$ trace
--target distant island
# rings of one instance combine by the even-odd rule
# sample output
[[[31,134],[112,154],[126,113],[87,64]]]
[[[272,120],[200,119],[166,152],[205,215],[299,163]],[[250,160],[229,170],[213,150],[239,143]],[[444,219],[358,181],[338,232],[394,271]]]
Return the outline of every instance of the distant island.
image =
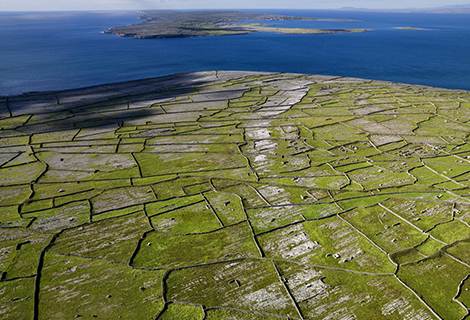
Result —
[[[125,26],[111,28],[104,32],[125,37],[131,37],[139,39],[159,38],[192,37],[246,34],[256,32],[276,32],[292,34],[352,33],[370,31],[367,29],[321,29],[299,28],[272,28],[259,23],[253,24],[233,24],[236,22],[250,20],[275,21],[290,21],[297,20],[320,21],[356,21],[345,19],[320,19],[316,18],[242,12],[234,11],[194,11],[190,12],[172,11],[151,11],[147,12],[142,12],[138,19],[145,19],[146,21],[136,24]]]
[[[395,29],[404,30],[427,30],[423,28],[422,28],[407,26],[403,27],[395,27]]]
[[[394,9],[390,8],[386,9],[370,9],[366,8],[346,7],[341,8],[336,10],[346,11],[367,12],[376,12],[399,13],[420,13],[443,14],[470,14],[470,4],[465,5],[449,5],[436,7],[420,8],[408,8]]]

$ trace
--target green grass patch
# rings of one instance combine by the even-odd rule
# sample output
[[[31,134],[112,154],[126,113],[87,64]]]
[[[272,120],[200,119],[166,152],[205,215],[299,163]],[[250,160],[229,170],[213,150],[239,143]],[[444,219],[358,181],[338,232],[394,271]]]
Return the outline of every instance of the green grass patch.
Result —
[[[144,215],[146,214],[143,210],[143,205],[133,205],[135,206],[126,207],[126,208],[108,211],[99,214],[93,215],[92,216],[92,222],[95,222],[103,220],[122,216],[134,213],[138,213]]]
[[[360,130],[355,129],[349,126],[347,126],[341,123],[332,124],[321,126],[317,126],[313,128],[307,124],[305,125],[311,128],[314,133],[315,139],[332,140],[351,140],[356,141],[360,140],[365,141],[367,140],[367,136],[365,132]],[[331,121],[325,119],[324,122]],[[334,119],[339,117],[329,119]]]
[[[12,129],[16,129],[17,127],[21,127],[23,124],[27,122],[31,115],[27,114],[26,115],[22,115],[5,118],[1,119],[0,122],[0,126],[5,129],[3,130]]]
[[[136,187],[129,187],[113,189],[102,193],[91,199],[92,206],[94,215],[105,211],[118,209],[140,204],[148,203],[156,200],[155,196],[152,189],[147,186],[140,186]]]
[[[68,170],[77,170],[77,168],[92,172],[100,172],[113,174],[117,171],[136,167],[136,163],[130,154],[95,154],[81,153],[77,154],[48,152],[40,152],[36,154],[40,160],[46,162],[51,169]]]
[[[468,278],[463,284],[461,287],[461,291],[459,296],[457,297],[457,301],[458,300],[464,304],[466,306],[470,304],[470,284]]]
[[[350,139],[341,139],[341,141],[336,141],[339,145],[328,150],[336,155],[342,156],[361,157],[370,157],[375,155],[380,152],[374,148],[368,141],[358,141],[355,136]],[[366,138],[362,140],[367,140]]]
[[[130,186],[129,180],[119,179],[120,180],[98,181],[85,181],[67,182],[59,181],[52,183],[37,183],[33,185],[34,194],[33,199],[41,199],[53,197],[57,199],[64,197],[71,196],[70,199],[79,200],[81,196],[77,195],[77,198],[74,198],[74,194],[76,194],[92,190],[97,190],[100,192],[101,190],[119,188],[119,187]],[[70,200],[61,201],[61,202],[70,201]]]
[[[420,245],[416,247],[416,250],[423,254],[427,256],[431,256],[432,255],[441,249],[441,248],[445,245],[440,242],[430,237],[428,239],[421,244]]]
[[[309,158],[305,156],[303,157],[286,157],[282,158],[278,156],[262,155],[248,155],[252,168],[257,172],[261,174],[284,173],[291,172],[299,170],[307,169],[309,166]]]
[[[330,316],[345,318],[352,318],[372,320],[381,318],[392,319],[402,319],[407,316],[411,319],[417,315],[426,319],[434,319],[430,313],[423,305],[409,290],[405,288],[392,276],[374,276],[321,268],[301,266],[284,262],[276,262],[278,267],[290,290],[296,299],[304,317],[309,319],[326,318]]]
[[[360,169],[348,173],[349,178],[356,182],[361,184],[366,190],[373,189],[388,187],[394,187],[413,183],[414,179],[405,172],[397,172],[399,173],[392,172],[375,167]]]
[[[25,135],[21,135],[23,136],[9,137],[4,137],[0,138],[0,147],[20,146],[24,146],[28,145],[29,141],[29,136]],[[3,129],[6,130],[6,129],[7,128]]]
[[[46,169],[46,165],[43,163],[37,162],[32,163],[10,167],[0,169],[0,185],[17,184],[28,184],[33,181],[37,179]]]
[[[100,130],[100,128],[96,129],[97,128],[81,128],[80,132],[74,139],[74,141],[86,141],[98,139],[112,139],[119,138],[119,136],[115,133],[114,129],[117,129],[118,127],[116,124],[114,128],[114,126],[110,126],[104,130]]]
[[[138,153],[143,151],[144,149],[144,144],[142,143],[120,143],[118,149],[117,148],[117,153]]]
[[[171,320],[175,319],[188,320],[197,320],[197,319],[201,320],[205,319],[203,310],[201,306],[190,305],[177,303],[171,303],[166,306],[164,312],[157,319],[164,320]]]
[[[153,226],[157,230],[174,234],[178,234],[199,233],[212,231],[221,228],[221,226],[215,215],[207,205],[205,201],[201,201],[201,202],[183,207],[180,207],[171,211],[158,215],[152,217],[151,220]]]
[[[375,161],[374,160],[373,165],[384,170],[396,173],[400,172],[405,173],[408,171],[413,169],[413,168],[422,166],[423,165],[419,162],[399,162],[396,158],[395,161]]]
[[[0,236],[2,240],[1,251],[2,255],[0,259],[0,270],[6,272],[5,279],[10,279],[18,277],[24,277],[31,276],[36,274],[39,261],[39,257],[41,252],[48,244],[53,239],[51,235],[36,233],[27,229],[0,229]]]
[[[426,256],[414,248],[410,248],[403,251],[397,252],[394,253],[390,255],[391,259],[398,264],[403,264],[420,260],[426,257]]]
[[[293,187],[277,185],[264,184],[252,183],[251,185],[256,188],[259,193],[272,205],[301,204],[309,203],[315,200],[306,192],[306,188]]]
[[[53,200],[51,199],[37,200],[27,199],[27,201],[26,199],[21,207],[21,213],[24,214],[36,211],[52,208],[53,206]]]
[[[194,183],[194,184],[183,187],[184,192],[189,195],[198,194],[210,191],[213,189],[212,186],[208,180],[209,179],[205,179],[205,181],[198,183]]]
[[[4,168],[13,167],[21,165],[30,164],[36,162],[37,162],[37,160],[33,155],[32,151],[25,148],[26,149],[17,156],[15,155],[17,154],[0,154],[0,158],[1,158],[0,162],[5,163],[1,166]]]
[[[440,188],[446,190],[452,190],[459,189],[465,186],[465,184],[460,183],[456,183],[452,181],[449,181],[447,182],[436,184],[436,188]]]
[[[416,263],[410,263],[399,268],[398,276],[420,296],[444,319],[461,319],[466,313],[460,305],[452,300],[456,293],[457,288],[464,275],[468,274],[470,270],[466,267],[447,256],[436,254],[429,258]]]
[[[426,236],[396,216],[379,206],[364,208],[357,208],[342,215],[342,217],[351,223],[384,250],[389,253],[400,251],[414,246],[422,242]]]
[[[118,170],[120,169],[109,172],[103,172],[99,171],[94,174],[91,178],[91,180],[107,180],[118,179],[139,178],[140,176],[140,172],[138,166],[133,166],[135,167]]]
[[[235,195],[224,193],[214,192],[212,191],[204,193],[205,198],[206,197],[219,218],[225,226],[233,224],[242,221],[246,219],[243,209],[241,199]]]
[[[34,299],[33,301],[35,278],[29,278],[27,279],[21,279],[10,281],[0,282],[0,305],[2,305],[2,319],[6,320],[29,319],[33,318]]]
[[[464,223],[458,220],[454,220],[454,221],[436,226],[434,229],[428,232],[438,239],[445,242],[449,244],[454,242],[460,240],[466,239],[470,237],[470,228]]]
[[[42,152],[49,152],[66,153],[70,152],[75,153],[79,153],[102,154],[110,154],[115,152],[116,148],[116,144],[114,145],[73,145],[73,144],[69,146],[51,148],[49,145],[42,146],[44,147],[39,150]]]
[[[55,206],[59,206],[73,202],[85,200],[88,200],[98,195],[104,191],[101,189],[96,189],[94,190],[86,190],[82,192],[74,193],[64,196],[60,196],[56,198],[52,199]]]
[[[144,176],[155,174],[155,168],[158,168],[159,174],[180,173],[205,170],[209,171],[219,169],[239,167],[246,166],[247,164],[245,159],[239,154],[206,154],[202,158],[200,154],[192,153],[168,153],[162,154],[140,153],[135,155]]]
[[[30,185],[21,185],[19,186],[12,186],[0,187],[0,202],[2,206],[7,206],[20,204],[27,199],[28,199],[31,193]]]
[[[247,211],[248,217],[253,227],[255,234],[268,231],[274,228],[280,227],[296,222],[303,221],[304,219],[302,215],[306,208],[303,206],[296,207],[292,206],[286,207],[271,207],[255,209],[248,209]]]
[[[184,191],[183,187],[190,184],[189,180],[185,178],[173,178],[175,179],[164,180],[166,181],[159,182],[151,186],[154,192],[157,196],[157,199],[161,200],[166,199],[177,197],[185,196],[186,195]]]
[[[438,127],[432,126],[428,126],[424,124],[420,124],[418,129],[414,131],[416,135],[421,136],[432,136],[436,137],[441,136],[445,137],[451,143],[461,143],[465,141],[464,139],[468,133],[455,128],[455,123],[448,126],[444,126]],[[440,141],[436,139],[434,139],[429,141]],[[410,136],[405,139],[410,140]],[[464,128],[467,129],[469,128]]]
[[[371,164],[370,164],[366,162],[361,162],[357,163],[353,163],[336,167],[335,168],[337,171],[345,173],[355,170],[364,168],[371,167]]]
[[[206,172],[195,172],[184,174],[187,176],[195,176],[193,177],[203,176],[207,179],[208,178],[213,178],[230,179],[249,182],[258,180],[257,179],[250,169],[246,166],[238,168],[230,168],[217,170]]]
[[[394,273],[395,266],[389,262],[388,257],[363,236],[358,233],[347,224],[336,217],[314,221],[309,221],[284,228],[268,233],[262,235],[258,237],[260,244],[265,252],[266,256],[271,258],[296,261],[302,263],[326,266],[352,270],[376,273]]]
[[[293,305],[281,283],[271,262],[267,261],[238,261],[234,262],[223,263],[195,268],[184,269],[173,271],[169,274],[167,282],[167,299],[202,304],[207,308],[217,307],[221,306],[245,310],[254,310],[282,316],[298,316]]]
[[[18,212],[18,206],[14,205],[12,206],[0,206],[0,227],[25,227],[31,222],[31,218],[21,218]]]
[[[347,117],[351,116],[351,112],[347,111],[349,110],[343,106],[339,106],[337,107],[319,107],[313,108],[303,107],[301,110],[305,113],[316,117],[325,116],[347,116]]]
[[[376,192],[375,195],[365,196],[359,198],[342,200],[338,201],[338,204],[345,210],[347,210],[358,207],[369,207],[377,204],[385,200],[389,199],[392,195],[388,194],[380,194],[382,193],[386,193],[386,189],[382,192]]]
[[[370,114],[369,113],[368,118],[371,119],[376,122],[382,122],[390,120],[396,119],[393,115],[387,114]]]
[[[162,213],[172,211],[177,209],[186,207],[193,204],[205,202],[201,195],[197,194],[197,195],[179,197],[175,198],[171,198],[166,200],[161,200],[146,204],[145,207],[147,214],[151,217],[158,215]]]
[[[247,223],[241,223],[236,225],[205,234],[180,236],[164,234],[159,232],[154,232],[148,233],[138,249],[138,253],[133,261],[132,265],[137,267],[152,268],[172,268],[195,265],[247,257],[259,257],[259,253],[253,239],[250,228]]]
[[[349,180],[342,175],[329,176],[325,177],[305,177],[300,175],[292,178],[266,178],[262,181],[269,184],[281,184],[289,186],[305,187],[306,188],[310,187],[317,188],[323,188],[333,190],[338,190],[343,188],[349,184]]]
[[[28,218],[35,217],[34,223],[32,224],[31,228],[44,232],[55,231],[60,231],[61,229],[74,227],[80,225],[89,221],[90,209],[89,205],[87,201],[78,201],[55,207],[50,209],[33,212],[22,215]]]
[[[393,139],[391,140],[395,142],[386,143],[389,141],[382,139],[378,140],[380,141],[375,140],[373,136],[372,135],[371,139],[374,143],[379,144],[376,142],[380,142],[380,145],[377,146],[378,149],[383,152],[389,152],[389,151],[404,147],[407,143],[406,142],[402,140]],[[384,143],[386,144],[381,144]]]
[[[253,188],[250,187],[246,184],[238,184],[236,185],[219,188],[221,189],[217,191],[235,194],[241,197],[244,207],[255,207],[268,205],[263,200],[256,192]]]
[[[449,246],[445,248],[445,251],[455,257],[464,262],[468,264],[470,264],[470,239],[464,239],[464,240],[456,242]]]
[[[232,319],[247,320],[262,320],[266,319],[271,320],[278,320],[278,317],[272,317],[265,314],[261,315],[249,312],[250,311],[244,312],[236,310],[210,309],[212,310],[206,310],[206,320]]]
[[[464,165],[463,164],[459,165],[452,164],[438,163],[430,162],[435,159],[429,159],[425,160],[425,162],[429,167],[437,172],[442,175],[446,177],[453,178],[451,177],[459,176],[468,172],[469,171],[468,164]],[[440,161],[442,159],[440,158],[436,160]]]
[[[166,181],[171,181],[175,179],[177,175],[166,175],[168,176],[163,175],[159,175],[157,176],[152,176],[140,178],[136,178],[132,179],[132,185],[136,186],[149,185],[150,185]]]
[[[128,262],[136,247],[137,242],[145,232],[150,230],[147,218],[141,213],[136,213],[131,215],[100,221],[94,223],[71,229],[65,231],[59,235],[51,248],[52,251],[63,253],[68,253],[88,257],[97,257],[124,262]]]
[[[146,146],[168,145],[172,145],[176,149],[181,148],[177,145],[183,145],[187,144],[192,145],[209,145],[220,146],[220,144],[234,144],[243,143],[243,139],[242,135],[236,134],[205,134],[200,133],[196,134],[186,134],[156,137],[146,140]]]
[[[452,220],[453,205],[449,203],[434,201],[420,201],[416,199],[409,199],[405,200],[397,198],[394,198],[382,204],[406,220],[412,223],[424,231],[429,230],[439,223],[448,222]]]
[[[63,256],[48,252],[45,256],[41,280],[41,288],[39,298],[39,318],[58,319],[71,319],[79,315],[84,318],[91,318],[96,317],[105,319],[122,318],[127,319],[136,317],[136,310],[138,310],[138,319],[153,320],[163,307],[161,283],[163,271],[147,271],[132,269],[125,264],[116,263],[100,260],[69,256]]]
[[[370,191],[349,190],[340,190],[338,191],[330,191],[331,196],[337,201],[345,200],[345,202],[351,200],[354,198],[366,197],[373,196],[373,193]]]
[[[431,170],[425,167],[419,167],[417,168],[413,168],[410,172],[417,180],[416,184],[423,185],[431,186],[437,184],[448,181],[449,180],[445,178],[440,175],[437,174]]]
[[[306,143],[308,143],[308,145],[314,148],[319,151],[322,151],[327,150],[331,148],[331,145],[324,141],[325,140],[317,139],[313,139],[312,137],[313,135],[314,134],[309,132],[307,136],[303,136],[305,140]]]
[[[355,116],[334,116],[336,117],[328,116],[322,116],[318,117],[314,116],[313,117],[297,118],[295,119],[310,129],[317,128],[321,129],[318,133],[322,134],[324,135],[317,135],[316,129],[314,130],[315,134],[314,135],[315,139],[324,140],[326,137],[326,141],[332,137],[332,130],[323,129],[320,127],[326,126],[330,126],[337,123],[347,121],[355,118]],[[343,129],[344,125],[338,125]],[[356,134],[358,132],[353,130]],[[343,136],[345,135],[340,135]]]

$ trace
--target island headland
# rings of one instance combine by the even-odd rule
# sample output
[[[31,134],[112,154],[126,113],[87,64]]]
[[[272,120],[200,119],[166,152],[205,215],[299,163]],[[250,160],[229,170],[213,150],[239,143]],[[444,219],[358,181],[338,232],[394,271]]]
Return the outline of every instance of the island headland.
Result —
[[[192,37],[245,34],[255,32],[272,32],[304,34],[341,33],[352,33],[370,31],[367,29],[321,29],[299,28],[272,28],[259,24],[234,24],[234,22],[248,20],[277,21],[307,20],[312,21],[355,21],[344,19],[324,19],[270,14],[266,14],[232,11],[194,11],[190,12],[174,11],[149,11],[140,13],[139,19],[145,19],[146,21],[136,24],[125,26],[111,28],[103,32],[125,37],[133,37],[139,39],[159,38]]]

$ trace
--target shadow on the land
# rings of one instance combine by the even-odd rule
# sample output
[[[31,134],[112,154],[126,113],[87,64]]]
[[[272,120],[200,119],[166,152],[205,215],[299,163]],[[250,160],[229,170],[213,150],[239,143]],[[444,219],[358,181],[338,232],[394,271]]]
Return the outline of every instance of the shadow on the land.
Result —
[[[19,123],[15,130],[27,133],[39,133],[113,125],[124,121],[135,120],[163,113],[161,108],[151,106],[166,102],[171,102],[177,96],[191,95],[195,92],[194,87],[202,85],[217,80],[216,72],[197,72],[193,73],[185,73],[161,77],[110,84],[77,89],[53,92],[30,93],[16,96],[0,98],[0,121],[12,117],[18,120],[23,116],[27,122],[23,125]]]

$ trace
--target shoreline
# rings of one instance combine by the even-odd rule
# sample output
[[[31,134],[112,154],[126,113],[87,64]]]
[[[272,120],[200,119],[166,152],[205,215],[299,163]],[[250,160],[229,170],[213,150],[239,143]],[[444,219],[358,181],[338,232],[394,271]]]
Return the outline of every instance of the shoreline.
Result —
[[[140,14],[138,18],[146,21],[135,24],[110,28],[102,33],[109,34],[113,34],[122,37],[131,37],[139,39],[180,38],[246,34],[256,32],[279,32],[287,34],[311,34],[334,33],[352,33],[370,31],[366,29],[328,29],[306,28],[305,29],[293,28],[290,31],[289,28],[246,28],[240,27],[240,24],[231,24],[237,22],[249,20],[268,21],[322,21],[353,22],[359,20],[343,19],[331,19],[258,13],[253,13],[234,11],[190,11],[186,12],[178,11],[148,11]]]
[[[297,75],[317,77],[328,77],[349,79],[361,81],[368,81],[400,85],[404,85],[441,90],[446,90],[456,92],[465,92],[470,90],[460,89],[456,89],[418,84],[385,80],[354,77],[329,75],[288,72],[248,71],[250,70],[205,70],[201,71],[192,71],[176,73],[161,76],[106,83],[89,86],[78,87],[55,90],[33,91],[10,95],[0,95],[0,101],[16,98],[28,98],[36,96],[41,96],[54,94],[69,93],[85,91],[90,92],[98,92],[108,90],[116,90],[123,93],[123,96],[127,95],[130,88],[134,88],[140,86],[158,85],[158,87],[165,87],[170,82],[176,82],[180,79],[188,80],[188,77],[211,74],[216,74],[220,72],[226,74],[253,75]],[[193,85],[190,83],[182,84],[178,88],[182,88]]]

